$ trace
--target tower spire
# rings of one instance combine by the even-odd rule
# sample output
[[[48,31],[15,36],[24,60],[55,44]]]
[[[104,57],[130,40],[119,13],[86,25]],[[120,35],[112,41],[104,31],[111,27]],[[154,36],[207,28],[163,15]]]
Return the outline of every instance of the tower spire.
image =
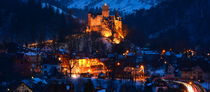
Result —
[[[107,17],[109,16],[109,6],[105,3],[102,7],[102,16]]]

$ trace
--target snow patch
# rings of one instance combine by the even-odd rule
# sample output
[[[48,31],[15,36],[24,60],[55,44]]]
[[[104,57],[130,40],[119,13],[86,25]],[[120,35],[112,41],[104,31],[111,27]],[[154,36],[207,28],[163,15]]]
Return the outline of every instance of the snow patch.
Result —
[[[149,1],[141,0],[73,0],[68,4],[68,8],[74,8],[81,9],[85,9],[86,7],[91,8],[101,8],[101,6],[105,4],[105,3],[109,5],[110,6],[110,10],[119,10],[117,11],[122,12],[126,14],[130,14],[135,12],[136,10],[143,9],[149,9],[154,6],[158,4],[158,0],[147,0]]]

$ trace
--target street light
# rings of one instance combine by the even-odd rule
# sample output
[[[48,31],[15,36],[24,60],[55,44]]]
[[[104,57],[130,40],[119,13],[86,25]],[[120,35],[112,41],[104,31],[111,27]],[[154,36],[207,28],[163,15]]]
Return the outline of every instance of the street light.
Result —
[[[117,62],[117,66],[120,66],[120,64],[121,63]]]
[[[61,61],[61,57],[59,57],[58,60]]]
[[[164,48],[161,53],[162,55],[166,53],[166,50]]]

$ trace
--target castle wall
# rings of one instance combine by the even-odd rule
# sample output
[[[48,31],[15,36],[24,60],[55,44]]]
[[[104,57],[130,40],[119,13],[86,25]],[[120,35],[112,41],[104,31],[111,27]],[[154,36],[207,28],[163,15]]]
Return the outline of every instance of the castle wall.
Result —
[[[90,28],[90,30],[95,31],[99,31],[101,29],[102,21],[103,17],[100,15],[98,15],[94,17],[92,16],[90,16],[88,20],[89,23],[88,24]]]
[[[110,38],[112,42],[117,44],[121,42],[124,38],[126,34],[125,33],[122,29],[122,24],[121,17],[117,16],[119,15],[111,16],[109,14],[109,7],[105,4],[102,8],[102,15],[92,15],[90,12],[88,15],[88,26],[86,30],[86,32],[96,31],[100,33],[103,37],[112,37]]]
[[[116,20],[115,18],[114,23],[116,30],[121,30],[122,28],[122,21],[120,20]]]

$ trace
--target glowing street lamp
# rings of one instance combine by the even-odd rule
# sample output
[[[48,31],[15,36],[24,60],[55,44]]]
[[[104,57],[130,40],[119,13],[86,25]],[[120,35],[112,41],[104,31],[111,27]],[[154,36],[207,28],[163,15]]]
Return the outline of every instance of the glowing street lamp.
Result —
[[[61,57],[59,57],[58,60],[61,61]]]
[[[165,51],[167,50],[163,49],[161,54],[165,54],[167,52]]]
[[[120,64],[121,63],[117,62],[117,66],[120,66]]]
[[[74,79],[79,78],[79,75],[73,74],[70,76]]]
[[[144,66],[142,65],[139,66],[141,67],[139,68],[144,69]]]

